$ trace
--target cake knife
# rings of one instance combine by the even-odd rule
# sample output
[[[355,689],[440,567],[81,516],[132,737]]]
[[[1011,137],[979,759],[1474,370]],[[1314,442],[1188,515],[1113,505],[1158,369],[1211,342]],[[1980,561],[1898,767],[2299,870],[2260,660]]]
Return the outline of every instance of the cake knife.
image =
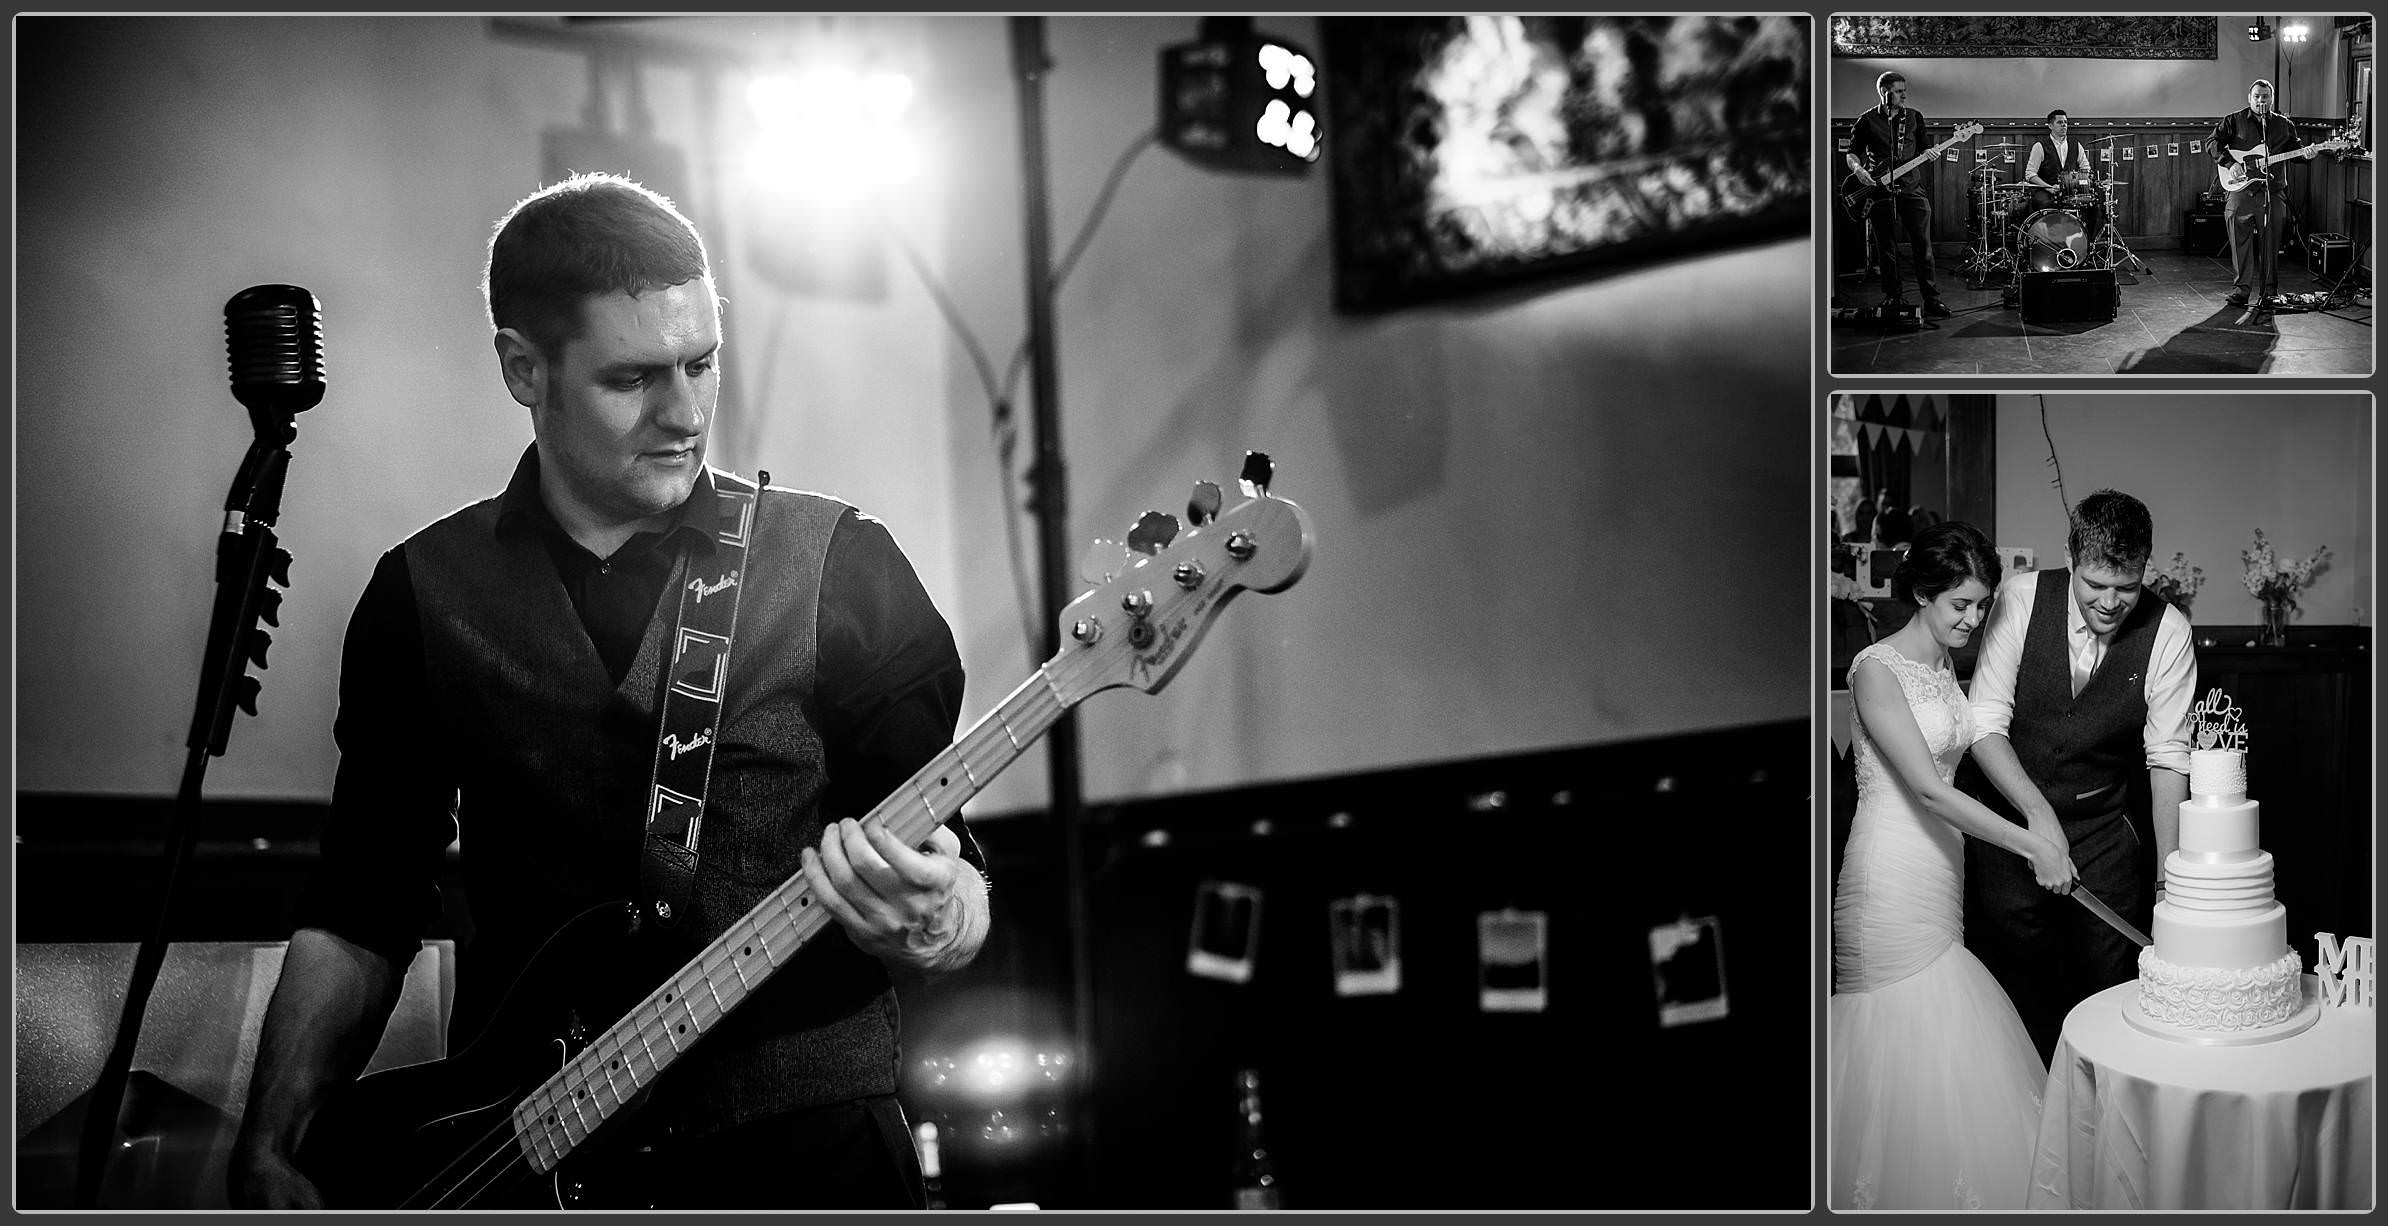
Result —
[[[2071,896],[2113,928],[2143,948],[2152,945],[2150,938],[2130,924],[2077,880],[2071,892]]]

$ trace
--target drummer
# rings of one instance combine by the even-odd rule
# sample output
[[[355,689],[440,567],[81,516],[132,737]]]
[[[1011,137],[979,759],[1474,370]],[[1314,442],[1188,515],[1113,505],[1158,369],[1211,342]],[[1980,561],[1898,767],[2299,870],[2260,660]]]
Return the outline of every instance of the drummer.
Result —
[[[2080,215],[2086,234],[2094,238],[2103,228],[2104,215],[2099,203],[2095,167],[2088,146],[2069,137],[2069,115],[2061,108],[2047,114],[2048,136],[2034,140],[2029,151],[2020,183],[2032,190],[2024,191],[2008,218],[2008,225],[2022,225],[2032,213],[2049,208],[2063,208]]]

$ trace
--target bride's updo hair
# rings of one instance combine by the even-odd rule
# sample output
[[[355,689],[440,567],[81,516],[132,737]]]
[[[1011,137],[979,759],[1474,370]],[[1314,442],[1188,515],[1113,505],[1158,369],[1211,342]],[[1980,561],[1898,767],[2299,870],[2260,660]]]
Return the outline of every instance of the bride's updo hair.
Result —
[[[1985,535],[1968,523],[1952,520],[1933,524],[1916,535],[1892,577],[1893,595],[1904,604],[1920,598],[1927,602],[1971,578],[1979,580],[1985,588],[1995,592],[2003,573],[1993,545]]]

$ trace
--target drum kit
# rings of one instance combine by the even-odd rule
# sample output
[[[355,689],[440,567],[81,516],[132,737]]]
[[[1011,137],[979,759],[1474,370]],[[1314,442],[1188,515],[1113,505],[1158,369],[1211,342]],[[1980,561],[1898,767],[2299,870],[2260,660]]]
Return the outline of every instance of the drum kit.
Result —
[[[2151,271],[2124,243],[2115,225],[2117,190],[2129,181],[2099,177],[2089,170],[2067,170],[2058,175],[2052,187],[2000,182],[2001,167],[1988,163],[1972,170],[1967,229],[1970,249],[1962,271],[1974,289],[2002,286],[2012,298],[2020,273],[2068,271],[2076,268]],[[2085,219],[2095,208],[2102,223],[2097,233],[2090,233]],[[2029,148],[2029,143],[2004,142],[1983,147],[1990,150]],[[2086,143],[2104,144],[2131,138],[2113,136]]]

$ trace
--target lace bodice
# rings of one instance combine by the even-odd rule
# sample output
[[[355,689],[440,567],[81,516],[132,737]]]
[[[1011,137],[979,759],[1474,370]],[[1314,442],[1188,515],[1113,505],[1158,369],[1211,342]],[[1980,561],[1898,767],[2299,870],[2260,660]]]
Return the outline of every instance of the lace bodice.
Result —
[[[1874,643],[1859,651],[1851,661],[1852,675],[1865,660],[1880,661],[1897,679],[1942,780],[1951,780],[1972,739],[1971,709],[1952,671],[1911,660],[1887,643]],[[1869,792],[1883,794],[1898,788],[1898,781],[1866,726],[1861,709],[1853,721],[1855,775],[1861,796]]]

